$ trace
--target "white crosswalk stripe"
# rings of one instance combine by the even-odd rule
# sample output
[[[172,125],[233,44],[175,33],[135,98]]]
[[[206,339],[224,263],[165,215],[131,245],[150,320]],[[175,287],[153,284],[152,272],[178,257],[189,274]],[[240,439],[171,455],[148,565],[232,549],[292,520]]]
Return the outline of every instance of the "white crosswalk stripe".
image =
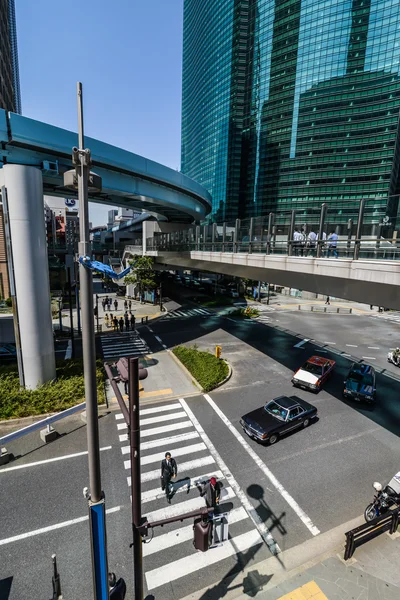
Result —
[[[141,436],[141,496],[144,514],[150,523],[156,521],[185,514],[205,507],[205,499],[201,497],[197,486],[206,482],[213,476],[223,484],[219,503],[229,514],[229,540],[201,554],[193,548],[193,523],[178,522],[166,526],[166,532],[161,528],[154,529],[154,539],[143,547],[145,574],[148,592],[158,588],[158,594],[162,595],[162,586],[173,583],[176,579],[185,583],[185,578],[190,578],[191,574],[221,562],[221,578],[225,570],[223,561],[232,561],[237,553],[244,552],[257,545],[266,546],[249,512],[250,503],[244,496],[226,465],[221,460],[204,432],[196,423],[193,413],[184,400],[144,407],[140,412]],[[160,474],[160,463],[167,449],[178,462],[178,476],[170,484],[171,504],[167,503],[165,492],[161,489]],[[127,426],[121,413],[116,413],[115,422],[120,435],[121,450],[127,475],[130,468],[130,448],[128,442]],[[179,560],[170,550],[179,545]],[[131,486],[131,477],[127,476],[128,491]]]
[[[168,313],[159,320],[167,320],[181,318],[204,317],[208,317],[213,315],[213,312],[205,308],[194,308],[190,309],[185,309],[175,310]]]
[[[137,332],[130,331],[128,332],[114,332],[114,334],[106,334],[101,336],[100,339],[103,355],[105,359],[117,359],[124,356],[141,356],[151,353],[147,345]]]
[[[372,318],[382,319],[386,321],[397,323],[400,323],[400,314],[399,312],[391,313],[383,312],[385,313],[377,313],[369,316]]]

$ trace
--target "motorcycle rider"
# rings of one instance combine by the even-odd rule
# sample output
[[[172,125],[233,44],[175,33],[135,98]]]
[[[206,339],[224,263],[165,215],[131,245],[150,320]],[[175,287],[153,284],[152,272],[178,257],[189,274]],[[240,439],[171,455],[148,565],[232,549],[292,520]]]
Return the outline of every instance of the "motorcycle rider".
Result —
[[[393,357],[393,361],[397,364],[399,364],[400,354],[400,348],[398,347],[393,351],[392,355]]]

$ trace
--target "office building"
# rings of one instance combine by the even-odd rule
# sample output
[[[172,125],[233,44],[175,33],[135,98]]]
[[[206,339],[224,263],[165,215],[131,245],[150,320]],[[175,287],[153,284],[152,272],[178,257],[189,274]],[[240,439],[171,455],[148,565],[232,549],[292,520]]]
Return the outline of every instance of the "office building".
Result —
[[[0,108],[21,114],[21,101],[19,75],[19,70],[17,40],[16,26],[15,7],[14,0],[2,0],[0,3]]]
[[[397,217],[399,183],[400,31],[400,2],[396,0],[302,0],[242,0],[222,2],[185,0],[184,9],[182,144],[182,172],[204,185],[213,196],[213,219],[219,222],[297,209],[306,223],[308,216],[315,220],[322,202],[328,203],[331,222],[341,223],[356,216],[360,198],[368,199],[367,222],[376,223]]]

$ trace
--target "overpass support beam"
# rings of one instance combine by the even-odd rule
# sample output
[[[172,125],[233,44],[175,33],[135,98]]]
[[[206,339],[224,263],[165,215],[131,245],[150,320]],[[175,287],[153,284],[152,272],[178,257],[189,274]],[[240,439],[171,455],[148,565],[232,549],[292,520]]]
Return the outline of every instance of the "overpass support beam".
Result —
[[[320,218],[318,235],[317,248],[317,258],[321,257],[322,250],[324,241],[323,242],[323,237],[325,221],[327,213],[327,205],[328,204],[324,203],[321,205],[321,209]]]
[[[26,388],[33,389],[46,382],[55,379],[56,375],[49,279],[47,249],[44,216],[42,173],[38,168],[14,164],[3,165],[4,183],[7,193],[8,217],[16,301],[18,314],[21,354],[20,375]]]
[[[360,250],[361,239],[364,216],[366,201],[365,199],[361,199],[359,207],[359,211],[357,223],[357,227],[355,244],[354,249],[354,260],[358,260],[359,256]]]
[[[292,210],[291,213],[291,218],[288,236],[288,256],[292,256],[293,252],[293,243],[295,224],[296,214],[296,210]]]

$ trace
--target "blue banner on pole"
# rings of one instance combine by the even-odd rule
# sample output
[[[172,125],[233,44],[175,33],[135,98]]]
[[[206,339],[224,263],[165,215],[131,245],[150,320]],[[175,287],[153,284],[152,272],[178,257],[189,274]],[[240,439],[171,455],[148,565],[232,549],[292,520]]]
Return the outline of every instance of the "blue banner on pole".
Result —
[[[92,547],[92,554],[93,574],[95,582],[96,596],[96,600],[109,600],[108,575],[107,553],[106,542],[105,504],[102,499],[99,503],[93,504],[89,503],[89,507]]]

